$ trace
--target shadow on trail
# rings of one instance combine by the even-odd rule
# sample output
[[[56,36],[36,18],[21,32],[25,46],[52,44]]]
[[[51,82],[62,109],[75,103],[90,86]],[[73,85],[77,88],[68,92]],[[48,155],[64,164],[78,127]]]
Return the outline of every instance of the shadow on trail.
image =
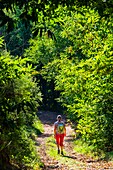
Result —
[[[77,157],[75,156],[64,155],[62,156],[68,158],[73,159],[77,159]]]
[[[46,133],[47,134],[42,134],[37,137],[41,138],[39,137],[43,138],[52,136],[52,134]]]
[[[70,142],[74,141],[74,138],[72,138],[68,136],[67,137],[65,140],[65,142]]]

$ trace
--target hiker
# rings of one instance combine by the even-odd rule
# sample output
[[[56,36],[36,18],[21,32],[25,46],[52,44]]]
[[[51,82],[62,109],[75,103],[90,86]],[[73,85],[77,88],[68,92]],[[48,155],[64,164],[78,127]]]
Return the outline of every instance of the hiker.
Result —
[[[63,146],[64,138],[66,135],[66,129],[65,124],[62,120],[62,116],[60,115],[58,115],[57,118],[57,120],[54,124],[54,137],[56,140],[57,145],[58,149],[58,154],[60,154],[60,147],[61,149],[61,153],[63,156]]]

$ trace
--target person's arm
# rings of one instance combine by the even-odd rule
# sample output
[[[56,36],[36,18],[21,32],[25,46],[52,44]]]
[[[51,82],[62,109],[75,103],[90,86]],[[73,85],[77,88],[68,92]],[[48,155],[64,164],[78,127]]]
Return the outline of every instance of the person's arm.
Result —
[[[64,123],[64,136],[66,136],[66,128]]]
[[[54,124],[54,137],[56,137],[56,124]]]

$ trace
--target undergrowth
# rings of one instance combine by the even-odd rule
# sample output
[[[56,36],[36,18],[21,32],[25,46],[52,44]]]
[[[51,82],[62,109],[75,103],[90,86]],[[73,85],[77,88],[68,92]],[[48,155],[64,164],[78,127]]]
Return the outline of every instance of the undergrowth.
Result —
[[[37,117],[33,124],[31,128],[31,138],[35,141],[38,136],[39,135],[44,132],[44,128],[42,123],[41,122]],[[42,166],[43,168],[43,164],[40,159],[40,155],[37,155],[37,157],[35,161],[34,162],[33,170],[40,170],[41,168]],[[37,151],[36,152],[37,154]]]
[[[104,152],[101,150],[97,150],[97,148],[95,146],[89,145],[81,140],[79,139],[80,140],[75,140],[74,143],[74,151],[76,151],[78,153],[84,154],[91,157],[96,160],[101,160],[99,159],[103,160],[101,159],[106,160],[110,160],[108,161],[113,160],[113,151],[111,152]]]
[[[30,153],[31,157],[31,158],[27,156],[24,156],[25,167],[28,169],[30,168],[30,170],[40,170],[40,167],[42,167],[42,162],[41,164],[40,156],[37,152],[36,139],[38,136],[39,135],[44,132],[44,130],[43,125],[39,119],[39,118],[36,117],[36,118],[33,123],[32,125],[28,125],[27,128],[28,138],[25,140],[29,142],[29,147],[28,145],[26,146],[30,148],[31,154]]]

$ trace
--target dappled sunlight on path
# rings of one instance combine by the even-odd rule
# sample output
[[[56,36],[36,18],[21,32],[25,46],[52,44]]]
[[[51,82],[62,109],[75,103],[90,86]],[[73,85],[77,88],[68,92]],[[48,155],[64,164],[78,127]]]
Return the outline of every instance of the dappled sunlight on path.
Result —
[[[41,120],[44,126],[44,133],[38,136],[37,140],[37,149],[40,155],[43,166],[42,170],[53,170],[51,169],[58,170],[107,170],[113,170],[113,162],[99,161],[99,160],[97,161],[93,160],[93,159],[81,154],[77,153],[73,150],[73,141],[75,133],[70,124],[68,123],[66,123],[66,132],[67,132],[66,135],[64,143],[64,149],[65,153],[63,157],[62,156],[57,159],[55,158],[51,158],[47,152],[48,151],[48,147],[46,144],[47,139],[51,137],[52,139],[53,137],[53,125],[56,120],[57,114],[59,114],[60,113],[51,112],[47,112],[41,111],[39,112],[38,113],[39,119]],[[65,122],[66,122],[66,119],[64,115],[63,118]],[[62,158],[63,162],[62,164],[61,160]],[[57,153],[57,149],[56,147],[56,151]]]

